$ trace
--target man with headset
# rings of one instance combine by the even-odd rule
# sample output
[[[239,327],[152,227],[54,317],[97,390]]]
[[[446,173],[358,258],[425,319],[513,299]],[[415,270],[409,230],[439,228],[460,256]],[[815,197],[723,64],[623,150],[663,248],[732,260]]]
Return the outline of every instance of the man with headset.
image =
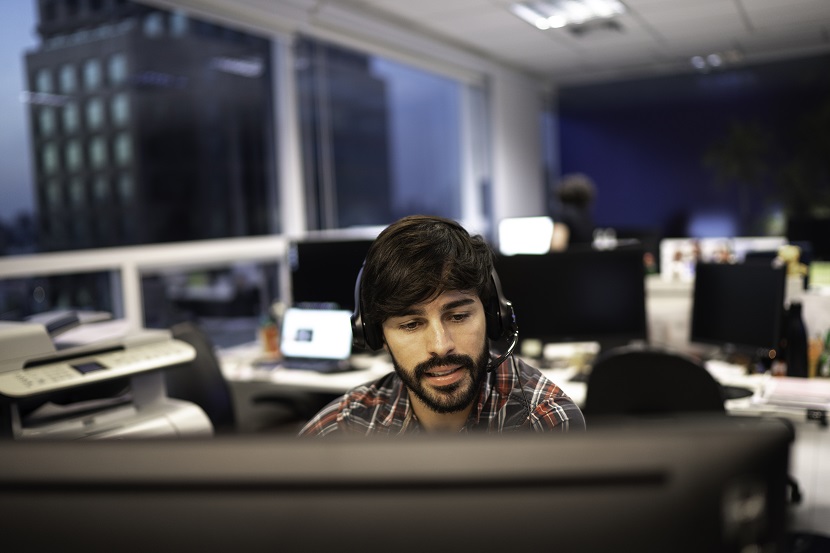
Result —
[[[371,245],[356,284],[356,309],[351,321],[356,346],[377,350],[385,348],[392,360],[395,372],[351,390],[324,408],[300,431],[300,435],[326,435],[339,432],[389,435],[429,431],[470,432],[507,432],[517,430],[585,430],[585,421],[579,408],[562,390],[537,370],[511,355],[519,336],[512,306],[503,296],[493,265],[492,252],[481,236],[471,236],[457,222],[438,217],[408,216],[387,227]],[[509,342],[504,355],[493,355],[490,350],[491,342]]]

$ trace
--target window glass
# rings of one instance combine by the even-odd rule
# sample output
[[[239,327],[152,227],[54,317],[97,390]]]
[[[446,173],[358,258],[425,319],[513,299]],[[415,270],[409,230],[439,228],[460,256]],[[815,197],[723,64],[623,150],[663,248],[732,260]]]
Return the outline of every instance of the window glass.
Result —
[[[133,198],[134,193],[133,186],[133,181],[130,174],[122,173],[118,178],[117,185],[119,197],[124,204],[129,204]]]
[[[65,64],[60,67],[59,80],[60,78],[60,92],[64,94],[70,94],[75,92],[77,87],[76,75],[74,66],[70,64]]]
[[[86,61],[83,66],[84,86],[87,91],[94,91],[101,85],[101,69],[100,60],[92,58]]]
[[[51,93],[54,91],[53,88],[52,76],[49,69],[42,69],[37,71],[35,85],[37,92]]]
[[[55,109],[48,107],[43,107],[38,114],[38,124],[40,133],[42,137],[49,137],[53,135],[56,129]]]
[[[108,65],[108,77],[111,85],[116,86],[124,82],[127,76],[127,61],[125,53],[117,53],[110,57]]]
[[[129,164],[132,159],[132,146],[129,134],[125,133],[120,133],[115,139],[114,149],[115,161],[117,165],[121,166]]]
[[[164,32],[164,16],[160,13],[156,12],[148,15],[144,18],[143,29],[145,35],[149,37],[156,37],[161,36]]]
[[[79,177],[75,177],[70,180],[70,201],[76,206],[82,206],[85,202],[85,187],[83,179]]]
[[[44,251],[262,235],[280,231],[273,104],[274,88],[272,52],[276,45],[265,36],[213,20],[192,17],[187,11],[170,11],[152,4],[124,0],[78,1],[71,19],[63,2],[9,2],[4,8],[3,41],[1,59],[11,94],[0,95],[0,159],[22,162],[0,164],[3,199],[0,203],[0,229],[9,229],[20,243],[0,239],[0,255]],[[69,201],[71,177],[82,176],[83,198],[96,199],[96,178],[100,175],[110,179],[111,192],[101,209],[93,210]],[[47,213],[52,208],[44,183],[51,178],[60,184],[65,203],[61,218],[74,223],[62,225],[67,235],[60,239],[54,230],[63,224]],[[100,226],[90,220],[105,211],[122,231],[107,235],[90,231]],[[119,189],[143,204],[127,206],[121,203]],[[85,244],[73,244],[73,236],[84,236]],[[96,171],[94,175],[79,174],[84,168]],[[152,212],[152,225],[142,218]],[[76,226],[75,219],[90,219]]]
[[[129,119],[129,96],[125,93],[118,93],[113,96],[110,101],[110,115],[113,126],[125,126]]]
[[[79,122],[78,105],[74,103],[68,103],[62,108],[63,128],[64,133],[71,134],[77,132],[79,128]]]
[[[76,172],[80,170],[82,166],[82,152],[81,147],[77,139],[67,141],[65,148],[65,158],[67,170],[70,172]]]
[[[58,165],[59,163],[57,147],[55,143],[48,143],[43,146],[41,153],[42,157],[42,169],[45,174],[50,175],[55,174],[58,170]]]
[[[311,228],[340,228],[358,225],[384,225],[406,214],[423,213],[460,219],[462,175],[461,152],[461,96],[464,85],[450,79],[386,59],[349,50],[303,37],[297,44],[296,68],[300,99],[307,197],[314,200],[309,203],[308,221]]]
[[[62,199],[60,182],[56,179],[51,179],[47,182],[46,193],[49,205],[53,209],[59,209]]]
[[[104,122],[103,101],[99,98],[92,98],[86,105],[86,122],[87,130],[97,130],[101,128]]]
[[[89,154],[90,164],[93,169],[100,169],[104,167],[108,159],[106,143],[105,139],[100,136],[96,136],[89,142]]]
[[[6,279],[2,281],[4,294],[0,294],[0,308],[5,320],[22,320],[27,316],[48,311],[78,309],[109,312],[119,315],[118,306],[114,303],[113,284],[116,280],[113,276],[116,272],[97,272],[53,276]],[[61,232],[65,231],[61,225]]]
[[[93,186],[93,193],[96,200],[100,203],[105,203],[109,198],[109,182],[107,178],[102,176],[99,176],[95,178]]]
[[[230,22],[192,17],[187,11],[170,12],[154,2],[142,3],[127,0],[28,1],[4,3],[4,45],[0,57],[11,93],[0,96],[0,159],[16,161],[0,165],[3,198],[0,202],[0,255],[263,235],[281,231],[274,104],[275,89],[273,53],[285,47],[259,32],[241,28]],[[59,275],[16,282],[0,279],[0,311],[10,319],[61,306],[118,311],[118,302],[113,300],[113,273]],[[236,294],[232,297],[207,297],[197,305],[176,297],[176,308],[188,318],[247,317],[239,341],[252,341],[260,316],[277,297],[277,265],[266,271],[233,268],[227,271]],[[162,305],[145,296],[148,316],[160,320],[153,306]],[[212,327],[234,326],[218,320]],[[210,295],[225,290],[210,287]]]
[[[170,22],[170,31],[173,36],[183,36],[188,30],[188,19],[184,13],[180,11],[176,11],[171,15]]]

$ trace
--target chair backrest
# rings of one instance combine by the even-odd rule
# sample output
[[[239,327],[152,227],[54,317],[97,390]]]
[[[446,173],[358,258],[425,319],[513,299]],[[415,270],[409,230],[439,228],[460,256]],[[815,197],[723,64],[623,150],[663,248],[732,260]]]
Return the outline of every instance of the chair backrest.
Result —
[[[719,383],[712,377],[701,363],[683,354],[654,348],[629,347],[611,349],[597,357],[588,377],[584,410],[586,417],[601,415],[644,416],[662,416],[692,412],[725,413],[724,396]]]
[[[183,322],[170,327],[173,338],[184,341],[196,349],[196,358],[188,364],[166,370],[165,375],[168,396],[197,404],[204,410],[214,427],[214,432],[223,433],[235,430],[235,417],[232,397],[229,385],[223,374],[211,340],[197,325],[191,322]]]

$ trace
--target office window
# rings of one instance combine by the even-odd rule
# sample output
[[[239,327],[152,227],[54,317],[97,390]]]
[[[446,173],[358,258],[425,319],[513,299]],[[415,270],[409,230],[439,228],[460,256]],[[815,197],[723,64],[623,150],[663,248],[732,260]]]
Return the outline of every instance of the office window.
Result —
[[[119,175],[117,182],[117,192],[122,204],[127,205],[132,201],[134,195],[132,175],[126,174]]]
[[[307,217],[311,228],[341,228],[359,225],[384,225],[406,214],[425,213],[455,218],[461,217],[462,155],[462,134],[461,121],[463,84],[448,78],[376,56],[368,55],[304,37],[296,45],[296,68],[302,129],[306,196],[310,199]]]
[[[59,209],[62,201],[62,198],[60,181],[56,179],[50,179],[46,185],[46,194],[49,206],[54,210]]]
[[[3,199],[0,203],[0,255],[263,235],[281,231],[275,133],[273,54],[280,47],[267,36],[213,19],[194,18],[186,11],[170,12],[154,4],[120,0],[104,0],[96,11],[90,0],[81,0],[69,19],[64,2],[10,2],[3,14],[27,41],[4,43],[10,87],[21,93],[0,96],[0,159],[20,159],[20,163],[0,165]],[[28,278],[19,295],[9,291],[18,284],[0,278],[0,312],[11,319],[59,307],[119,310],[113,303],[112,275],[80,275],[39,278],[35,287]],[[254,295],[247,284],[233,302],[207,297],[193,313],[200,318],[246,316],[241,341],[253,340],[260,315],[277,298],[276,265],[272,265]],[[20,298],[20,304],[8,309],[8,298]],[[29,91],[55,94],[46,98],[24,93]],[[209,293],[221,293],[221,287],[207,289]],[[34,99],[22,104],[19,97]]]
[[[81,146],[76,138],[67,142],[65,148],[65,161],[68,172],[78,172],[82,167],[83,163]]]
[[[187,33],[189,26],[189,20],[184,13],[180,11],[177,11],[170,15],[170,33],[172,36],[179,37],[184,35]]]
[[[130,135],[126,133],[121,133],[115,137],[114,150],[115,161],[117,165],[122,166],[129,164],[132,159],[132,145]]]
[[[127,74],[127,59],[125,53],[118,53],[111,56],[108,63],[108,75],[109,83],[114,86],[120,85],[126,80]]]
[[[7,279],[3,281],[5,294],[0,295],[0,307],[6,320],[20,320],[29,315],[55,309],[81,309],[119,313],[119,306],[114,304],[113,276],[116,272],[95,272],[62,275],[50,277]],[[74,234],[80,231],[59,225],[60,232],[65,233],[69,230]]]
[[[69,194],[71,202],[76,206],[83,206],[85,203],[85,184],[83,179],[79,177],[75,177],[70,180]]]
[[[35,88],[37,92],[50,93],[54,92],[53,86],[52,75],[50,70],[46,68],[37,71],[36,75],[35,84]]]
[[[57,172],[59,165],[59,160],[57,146],[55,143],[46,143],[41,150],[41,163],[44,174],[49,175],[55,174]]]
[[[273,104],[274,87],[271,39],[212,20],[194,19],[186,10],[172,12],[150,4],[125,0],[106,0],[97,11],[85,0],[71,19],[63,2],[10,2],[3,17],[28,32],[6,33],[3,52],[11,63],[6,69],[9,85],[17,94],[0,95],[0,159],[16,159],[21,163],[0,165],[4,194],[0,207],[0,229],[13,229],[20,221],[34,221],[31,231],[13,232],[27,241],[7,248],[9,242],[0,240],[0,255],[87,247],[72,243],[72,236],[84,236],[90,247],[184,241],[269,234],[280,231]],[[60,240],[48,226],[50,204],[44,184],[51,177],[69,186],[70,179],[86,167],[97,175],[86,175],[86,199],[94,199],[94,177],[105,173],[111,180],[112,217],[120,221],[125,232],[107,236],[89,232],[69,233]],[[143,203],[129,206],[120,202],[118,171],[129,166],[129,196]],[[67,187],[64,218],[93,218],[97,214],[70,201]],[[23,94],[30,91],[55,94],[46,98]],[[146,224],[146,213],[153,213],[153,224]],[[91,223],[76,228],[95,229]]]
[[[125,93],[118,93],[113,96],[110,101],[110,113],[111,123],[115,126],[122,126],[126,125],[129,119],[129,96]]]
[[[159,11],[148,15],[144,18],[143,25],[143,31],[146,36],[155,38],[161,36],[164,32],[164,17]]]
[[[49,107],[42,107],[38,114],[38,126],[41,137],[49,137],[53,135],[56,129],[56,118],[54,109]]]
[[[77,87],[76,75],[74,66],[70,64],[65,64],[61,66],[59,76],[60,92],[64,94],[70,94],[75,92]]]
[[[72,102],[63,106],[62,111],[63,129],[64,133],[69,134],[77,132],[79,128],[79,118],[78,107],[76,103]]]
[[[108,158],[106,140],[100,136],[96,136],[89,142],[89,158],[91,167],[95,169],[102,169],[107,162]]]
[[[94,98],[86,103],[86,126],[87,130],[97,130],[101,128],[104,122],[104,114],[103,103],[100,98]]]
[[[109,188],[109,182],[107,178],[102,176],[99,176],[95,178],[93,185],[93,194],[97,203],[105,205],[109,198],[110,193]]]
[[[101,69],[100,60],[92,58],[86,61],[83,67],[84,86],[87,91],[94,91],[99,88],[101,81]]]

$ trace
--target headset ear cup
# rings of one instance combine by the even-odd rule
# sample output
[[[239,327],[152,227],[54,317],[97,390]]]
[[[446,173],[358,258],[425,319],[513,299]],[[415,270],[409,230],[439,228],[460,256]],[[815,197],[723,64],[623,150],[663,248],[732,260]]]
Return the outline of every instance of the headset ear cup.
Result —
[[[357,349],[365,349],[378,350],[382,348],[383,342],[380,335],[372,325],[366,325],[363,319],[361,304],[361,282],[363,267],[361,267],[356,280],[355,289],[355,310],[351,317],[351,322],[353,338],[353,346]]]
[[[366,349],[367,346],[365,338],[364,328],[360,311],[357,307],[351,318],[351,323],[353,338],[352,344],[354,349],[361,350]]]
[[[490,299],[488,308],[486,311],[488,337],[493,340],[498,340],[511,337],[516,332],[516,326],[515,313],[511,302],[505,298],[502,292],[499,278],[494,268],[491,272],[491,284],[494,292]]]
[[[360,296],[361,288],[361,281],[363,269],[362,265],[356,279],[354,294],[354,311],[351,317],[351,322],[353,338],[353,347],[359,350],[366,349],[367,345],[365,335],[365,327],[363,323],[362,316]]]

